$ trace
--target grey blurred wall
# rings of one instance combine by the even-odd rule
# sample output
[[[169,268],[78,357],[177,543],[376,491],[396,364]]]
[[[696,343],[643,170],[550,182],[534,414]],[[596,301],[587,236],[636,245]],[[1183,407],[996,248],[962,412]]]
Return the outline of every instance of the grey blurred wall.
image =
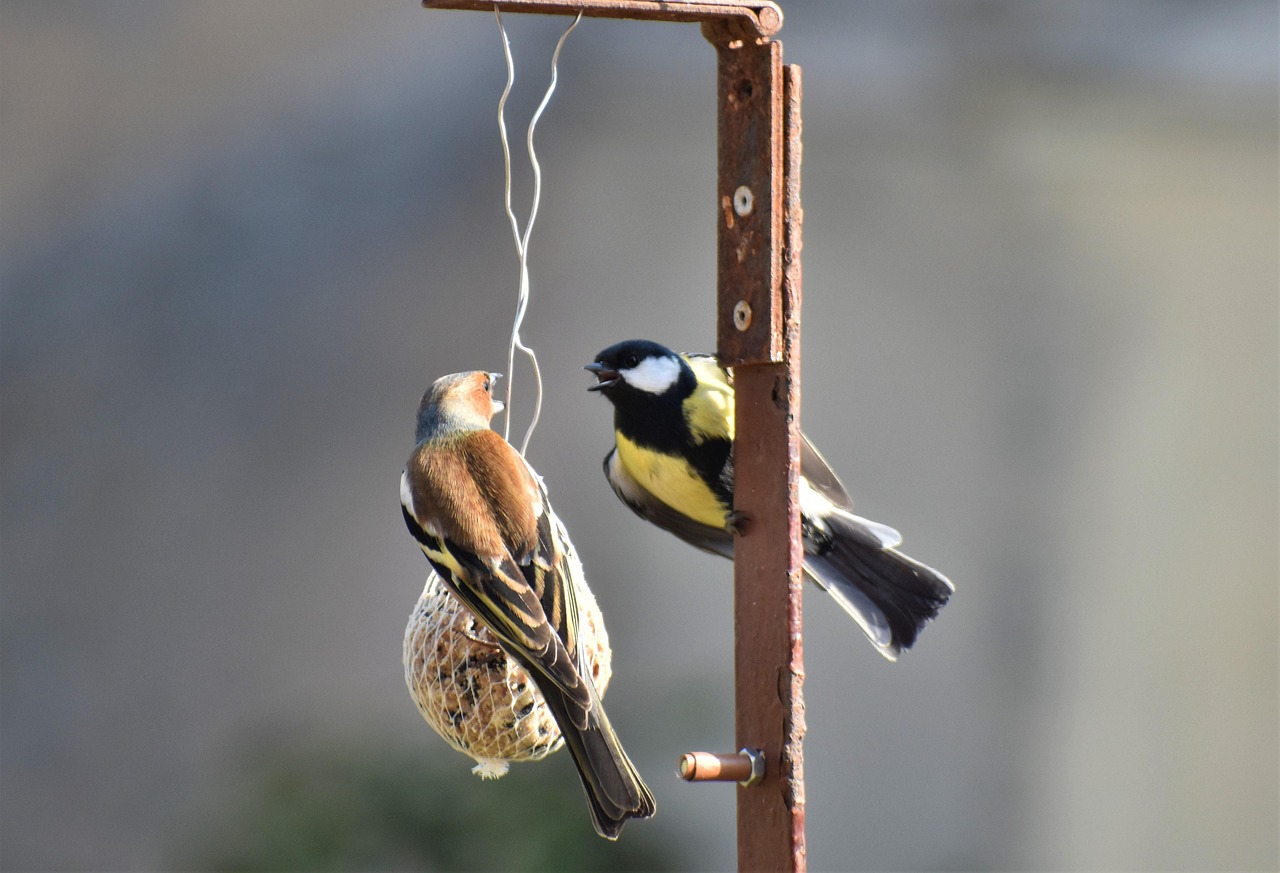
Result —
[[[956,599],[899,665],[885,664],[820,594],[806,599],[808,852],[812,869],[1276,870],[1277,842],[1277,8],[1272,2],[896,2],[786,3],[785,56],[805,71],[804,423],[870,515],[905,531],[907,551],[955,579]],[[505,73],[493,19],[396,2],[5,2],[0,10],[0,857],[5,869],[143,869],[173,865],[175,843],[239,790],[230,764],[261,738],[396,746],[467,769],[421,722],[400,680],[399,636],[427,569],[400,522],[395,490],[419,393],[438,374],[504,364],[517,267],[504,214],[495,110]],[[617,660],[609,710],[660,800],[652,830],[701,870],[733,867],[732,792],[680,784],[670,773],[680,751],[723,747],[732,733],[730,568],[632,520],[599,475],[611,418],[579,367],[604,345],[635,335],[698,351],[713,347],[714,58],[695,28],[586,21],[569,41],[539,140],[546,187],[532,246],[533,302],[525,328],[547,378],[545,415],[529,450],[579,548],[608,620]],[[518,83],[509,116],[516,141],[541,92],[559,20],[511,19]],[[518,414],[528,415],[528,371],[517,372]]]

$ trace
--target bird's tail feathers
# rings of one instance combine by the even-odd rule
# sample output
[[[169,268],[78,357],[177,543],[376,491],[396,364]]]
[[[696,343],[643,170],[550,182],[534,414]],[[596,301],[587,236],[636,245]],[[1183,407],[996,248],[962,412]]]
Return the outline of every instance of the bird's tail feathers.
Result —
[[[830,540],[817,550],[807,550],[805,566],[810,576],[831,595],[860,626],[874,645],[888,660],[895,660],[901,651],[911,648],[924,626],[937,615],[954,591],[952,583],[942,574],[896,550],[901,538],[895,529],[837,510],[824,519],[831,532]]]
[[[593,693],[592,705],[587,713],[586,727],[576,727],[581,721],[581,713],[575,718],[570,711],[578,705],[555,688],[548,688],[543,695],[557,722],[581,778],[595,829],[602,836],[611,840],[617,839],[628,818],[648,818],[656,812],[656,802],[623,749],[609,722],[598,697]]]

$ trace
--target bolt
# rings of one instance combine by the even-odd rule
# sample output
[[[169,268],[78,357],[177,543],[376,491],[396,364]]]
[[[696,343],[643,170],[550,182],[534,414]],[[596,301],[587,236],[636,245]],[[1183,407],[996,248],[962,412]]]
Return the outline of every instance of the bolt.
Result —
[[[759,782],[765,777],[765,760],[762,750],[744,748],[736,754],[718,754],[702,752],[685,753],[678,761],[677,772],[681,779],[693,782],[720,781],[735,781],[744,786],[749,786]]]

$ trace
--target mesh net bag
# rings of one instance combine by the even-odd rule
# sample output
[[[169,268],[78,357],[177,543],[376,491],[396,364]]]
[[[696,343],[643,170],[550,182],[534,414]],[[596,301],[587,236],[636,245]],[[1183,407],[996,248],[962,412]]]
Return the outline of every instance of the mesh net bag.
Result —
[[[403,660],[407,687],[425,721],[452,746],[477,761],[472,771],[483,778],[497,778],[507,773],[509,762],[539,760],[564,745],[556,721],[526,671],[500,647],[495,638],[448,589],[433,570],[410,617],[403,643]],[[579,634],[598,694],[603,697],[611,675],[611,652],[600,609],[585,582],[577,557],[569,553],[580,613]]]

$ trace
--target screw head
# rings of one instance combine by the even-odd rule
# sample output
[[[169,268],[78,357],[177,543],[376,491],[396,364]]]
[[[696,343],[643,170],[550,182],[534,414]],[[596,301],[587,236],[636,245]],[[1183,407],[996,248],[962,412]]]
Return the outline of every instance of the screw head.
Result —
[[[749,187],[744,185],[738,187],[735,191],[733,197],[733,204],[736,214],[740,217],[744,217],[752,212],[754,200],[754,196]]]
[[[752,319],[752,310],[750,304],[744,300],[740,300],[735,305],[733,311],[733,319],[736,329],[741,332],[745,332],[750,326]]]

